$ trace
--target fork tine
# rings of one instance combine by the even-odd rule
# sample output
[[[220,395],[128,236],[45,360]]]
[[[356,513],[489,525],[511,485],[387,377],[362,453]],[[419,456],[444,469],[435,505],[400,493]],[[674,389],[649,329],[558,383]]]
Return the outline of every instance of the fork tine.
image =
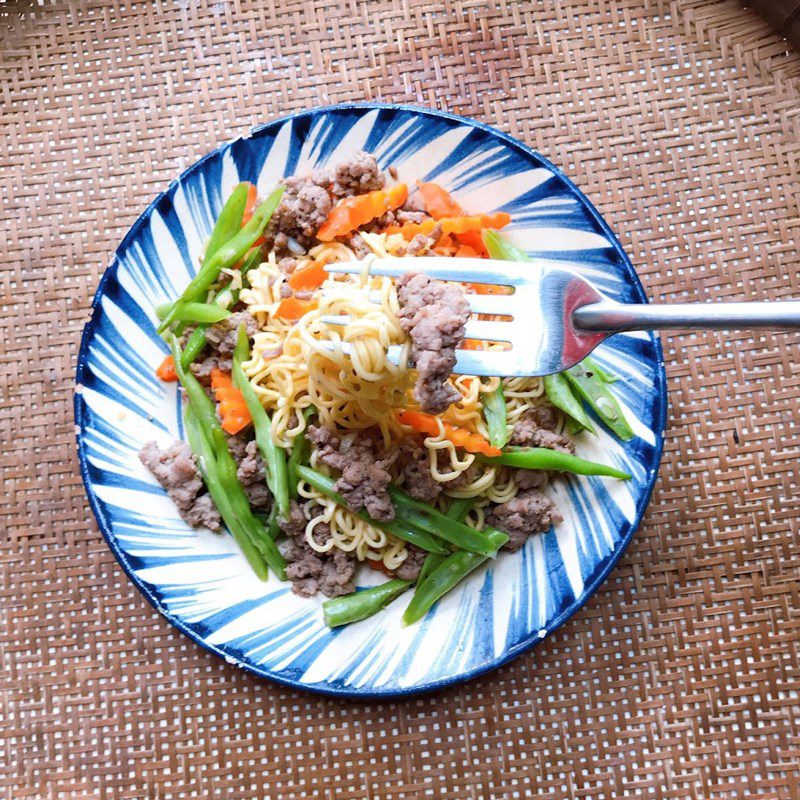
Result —
[[[352,344],[348,342],[340,342],[336,343],[329,341],[320,343],[322,348],[332,352],[339,348],[343,354],[349,356],[352,354]],[[387,359],[396,365],[399,364],[402,352],[402,346],[398,345],[391,345],[386,349]]]
[[[498,321],[490,321],[471,319],[466,323],[465,330],[465,338],[501,342],[509,342],[513,331],[513,323]]]
[[[421,272],[434,279],[500,285],[516,285],[523,281],[526,274],[530,274],[531,264],[467,258],[416,257],[412,260],[405,258],[390,258],[374,259],[370,264],[370,274],[374,276],[396,277],[409,272]],[[358,274],[363,270],[363,262],[336,262],[326,265],[326,270],[331,273]]]
[[[530,375],[530,370],[526,369],[520,361],[518,355],[512,350],[504,351],[456,350],[457,359],[453,372],[459,374],[481,376],[503,376],[512,377]]]

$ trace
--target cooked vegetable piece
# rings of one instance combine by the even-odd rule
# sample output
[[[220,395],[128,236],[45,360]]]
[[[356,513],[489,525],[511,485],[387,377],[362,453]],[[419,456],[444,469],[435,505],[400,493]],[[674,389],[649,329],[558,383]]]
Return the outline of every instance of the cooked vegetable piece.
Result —
[[[323,264],[316,263],[292,273],[287,282],[292,289],[310,291],[319,288],[328,277],[328,273]]]
[[[625,418],[618,402],[603,379],[592,366],[592,359],[585,360],[567,370],[564,374],[571,384],[574,390],[586,401],[602,422],[614,432],[623,442],[633,438],[634,432]]]
[[[393,579],[382,584],[347,595],[333,598],[324,602],[322,606],[325,623],[330,627],[337,627],[368,618],[383,609],[404,592],[412,584],[408,581]]]
[[[173,318],[180,321],[200,323],[216,323],[230,316],[231,312],[215,303],[188,302],[181,305],[174,313]]]
[[[157,377],[166,382],[174,382],[178,380],[178,377],[175,368],[173,356],[169,353],[164,359],[156,370]]]
[[[501,228],[509,224],[511,217],[505,212],[497,212],[486,215],[454,217],[437,220],[428,220],[418,223],[408,223],[401,226],[391,226],[386,229],[387,234],[401,233],[408,242],[418,234],[429,235],[439,224],[444,235],[463,234],[469,231],[480,231],[486,228]]]
[[[497,448],[503,448],[508,441],[507,409],[502,382],[493,392],[484,394],[482,400],[483,414],[486,422],[490,446]]]
[[[286,452],[273,442],[271,431],[271,419],[261,404],[256,393],[242,369],[242,363],[250,358],[250,349],[247,334],[244,326],[239,326],[236,348],[234,353],[232,374],[234,386],[238,389],[243,398],[253,422],[256,442],[267,469],[267,482],[274,498],[273,508],[277,508],[280,516],[285,519],[289,513],[289,489],[287,473]]]
[[[536,469],[568,472],[574,474],[604,476],[612,477],[622,480],[628,480],[631,476],[627,473],[610,466],[586,460],[570,454],[546,448],[506,447],[500,456],[494,457],[479,456],[483,462],[527,469]]]
[[[298,496],[298,484],[299,480],[296,470],[297,466],[303,466],[307,465],[311,449],[311,444],[305,435],[308,421],[315,411],[314,406],[309,406],[303,410],[303,414],[306,425],[304,429],[294,437],[292,445],[291,453],[288,459],[287,470],[290,497],[296,499]]]
[[[249,410],[242,394],[233,384],[231,374],[216,368],[211,371],[211,386],[215,396],[223,430],[232,435],[237,434],[250,424],[252,420]]]
[[[407,425],[416,431],[431,436],[438,436],[440,432],[438,422],[441,421],[445,437],[454,444],[472,453],[478,453],[489,456],[497,456],[501,454],[499,448],[493,446],[480,434],[470,432],[465,429],[440,420],[435,416],[412,410],[407,410],[398,414],[397,418],[402,424]]]
[[[555,407],[561,409],[574,424],[573,428],[575,432],[585,429],[592,433],[596,432],[580,401],[575,397],[570,383],[563,373],[556,373],[544,377],[545,392],[549,402]]]
[[[444,188],[437,184],[432,182],[416,182],[422,197],[426,212],[434,219],[438,220],[443,218],[463,216],[463,212],[460,206]]]
[[[400,207],[407,199],[408,189],[406,184],[400,183],[385,189],[375,190],[362,195],[357,195],[340,200],[333,208],[316,235],[320,241],[326,242],[353,232],[370,222],[380,217],[388,211]]]
[[[276,311],[276,316],[287,321],[296,321],[309,311],[315,308],[315,303],[308,301],[304,301],[294,297],[289,297],[282,300]]]

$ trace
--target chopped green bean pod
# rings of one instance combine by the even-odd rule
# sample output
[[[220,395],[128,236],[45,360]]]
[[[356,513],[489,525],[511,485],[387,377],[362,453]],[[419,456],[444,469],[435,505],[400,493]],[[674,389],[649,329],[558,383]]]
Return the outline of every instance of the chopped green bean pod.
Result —
[[[294,438],[287,468],[290,497],[294,499],[298,498],[298,484],[297,467],[302,466],[307,464],[311,450],[311,444],[305,435],[308,421],[316,410],[312,405],[303,410],[303,414],[306,425]]]
[[[530,262],[531,260],[526,253],[501,237],[495,230],[484,229],[482,234],[484,242],[491,258],[502,260],[521,262]]]
[[[496,464],[527,469],[536,469],[558,471],[581,475],[600,476],[612,477],[623,480],[631,479],[629,474],[610,466],[586,460],[570,454],[546,448],[533,448],[507,447],[500,456],[493,457],[477,456],[484,463]]]
[[[634,432],[625,418],[618,402],[604,381],[597,372],[590,368],[585,360],[567,370],[564,374],[567,378],[576,392],[586,401],[602,422],[624,441],[633,438]]]
[[[383,609],[408,589],[411,583],[403,580],[393,579],[382,584],[347,595],[338,597],[325,601],[322,606],[325,623],[330,627],[337,627],[368,618]]]
[[[489,556],[462,551],[452,553],[417,586],[410,602],[404,613],[402,620],[404,627],[420,620],[442,596],[489,558]],[[486,528],[483,532],[494,546],[493,555],[508,539],[507,535],[492,528]]]
[[[219,247],[203,264],[198,272],[175,303],[158,328],[158,333],[163,333],[177,317],[178,307],[187,302],[204,300],[210,287],[217,281],[222,269],[232,267],[247,254],[262,234],[280,200],[283,193],[283,187],[279,187],[256,209],[251,219],[230,239]]]
[[[174,313],[174,319],[187,322],[204,323],[215,323],[223,320],[230,316],[231,312],[215,303],[188,302],[181,305]]]
[[[261,404],[256,393],[242,368],[242,363],[249,359],[250,353],[248,337],[244,326],[240,325],[233,359],[232,370],[234,386],[241,392],[253,421],[256,442],[267,469],[267,482],[277,505],[280,517],[287,519],[289,514],[289,488],[286,455],[284,450],[274,443],[271,432],[271,419]]]
[[[600,366],[594,358],[586,356],[583,360],[584,365],[591,371],[595,373],[606,383],[614,383],[618,381],[619,377],[607,371]]]
[[[508,442],[507,409],[502,382],[493,392],[482,395],[482,403],[483,413],[487,428],[489,442],[493,447],[502,448]]]
[[[566,415],[568,419],[575,423],[574,429],[576,433],[583,429],[587,430],[592,433],[596,433],[590,419],[579,400],[575,397],[570,383],[563,373],[558,373],[545,376],[544,381],[546,396],[551,405],[559,409]]]

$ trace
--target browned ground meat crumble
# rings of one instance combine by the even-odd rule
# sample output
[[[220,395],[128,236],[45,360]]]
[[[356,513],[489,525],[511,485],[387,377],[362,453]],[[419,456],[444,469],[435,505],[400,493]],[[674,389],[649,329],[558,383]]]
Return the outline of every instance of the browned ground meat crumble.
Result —
[[[399,449],[398,462],[400,466],[399,478],[406,493],[413,498],[428,503],[434,503],[441,493],[443,488],[442,484],[434,479],[430,470],[430,462],[427,450],[411,442],[406,442]]]
[[[383,188],[386,182],[386,178],[381,172],[373,155],[361,151],[336,165],[334,173],[334,181],[331,188],[332,194],[336,197],[341,197],[357,195]]]
[[[530,534],[545,532],[555,523],[562,520],[552,500],[538,490],[530,489],[520,492],[508,502],[496,505],[487,516],[487,523],[508,534],[509,540],[504,546],[505,550],[515,551],[521,548]]]
[[[461,397],[459,392],[447,382],[456,361],[456,349],[464,339],[466,322],[470,315],[470,308],[461,287],[430,279],[427,275],[407,273],[398,278],[396,283],[400,308],[400,324],[411,337],[411,361],[419,373],[414,389],[414,397],[425,412],[433,414],[440,414]]]
[[[237,464],[237,477],[249,499],[251,506],[258,511],[270,509],[271,504],[271,495],[266,483],[266,469],[255,440],[248,441],[240,436],[228,436],[228,446]]]
[[[319,553],[312,548],[305,539],[305,529],[308,521],[299,505],[292,501],[288,520],[279,520],[279,525],[283,533],[288,537],[288,541],[280,545],[287,564],[286,569],[287,577],[292,583],[292,591],[303,597],[310,597],[319,592],[329,597],[350,594],[355,591],[354,578],[357,562],[342,550],[334,548],[324,553]],[[315,539],[324,544],[330,536],[330,530],[325,523],[318,523],[314,529]]]
[[[174,503],[181,517],[193,528],[204,526],[216,530],[221,526],[220,516],[205,488],[196,465],[196,460],[188,444],[182,441],[175,441],[167,449],[161,450],[155,441],[148,441],[142,448],[139,454],[140,461],[154,476]]]
[[[334,487],[344,498],[349,508],[354,511],[363,509],[374,519],[387,521],[394,518],[395,510],[388,493],[388,486],[392,479],[388,470],[398,456],[398,452],[380,453],[380,443],[365,433],[352,434],[340,439],[329,429],[311,425],[305,435],[314,445],[320,461],[333,469],[340,471],[341,475]]]
[[[515,426],[510,439],[510,444],[527,447],[535,447],[552,449],[565,453],[573,454],[575,450],[574,442],[567,436],[556,432],[555,428],[557,424],[557,413],[551,406],[541,406],[525,412]]]
[[[248,311],[239,311],[222,321],[206,328],[206,340],[208,345],[198,359],[192,363],[190,369],[197,379],[205,385],[209,385],[211,373],[215,368],[230,373],[232,366],[232,356],[236,343],[239,325],[244,324],[248,337],[252,338],[258,330],[257,320]]]
[[[416,581],[428,553],[412,544],[406,544],[407,555],[403,562],[394,570],[395,576],[401,580]]]

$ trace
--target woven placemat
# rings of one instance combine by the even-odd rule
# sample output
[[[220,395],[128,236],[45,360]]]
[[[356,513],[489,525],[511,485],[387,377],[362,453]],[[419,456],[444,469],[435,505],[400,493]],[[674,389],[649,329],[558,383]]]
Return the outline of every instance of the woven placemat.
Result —
[[[664,464],[645,522],[607,583],[575,617],[531,653],[488,676],[436,695],[399,702],[355,703],[313,696],[258,680],[204,651],[170,627],[132,587],[109,552],[87,508],[76,464],[71,401],[77,344],[98,280],[118,241],[149,200],[185,167],[220,143],[271,117],[315,105],[363,99],[418,103],[475,117],[519,137],[566,170],[617,230],[654,301],[799,297],[800,58],[764,22],[735,2],[620,0],[559,2],[246,0],[208,4],[103,0],[62,4],[0,3],[0,210],[3,232],[0,417],[4,533],[0,550],[0,793],[7,798],[515,798],[800,798],[800,564],[798,480],[800,337],[765,333],[664,336],[671,405]]]

